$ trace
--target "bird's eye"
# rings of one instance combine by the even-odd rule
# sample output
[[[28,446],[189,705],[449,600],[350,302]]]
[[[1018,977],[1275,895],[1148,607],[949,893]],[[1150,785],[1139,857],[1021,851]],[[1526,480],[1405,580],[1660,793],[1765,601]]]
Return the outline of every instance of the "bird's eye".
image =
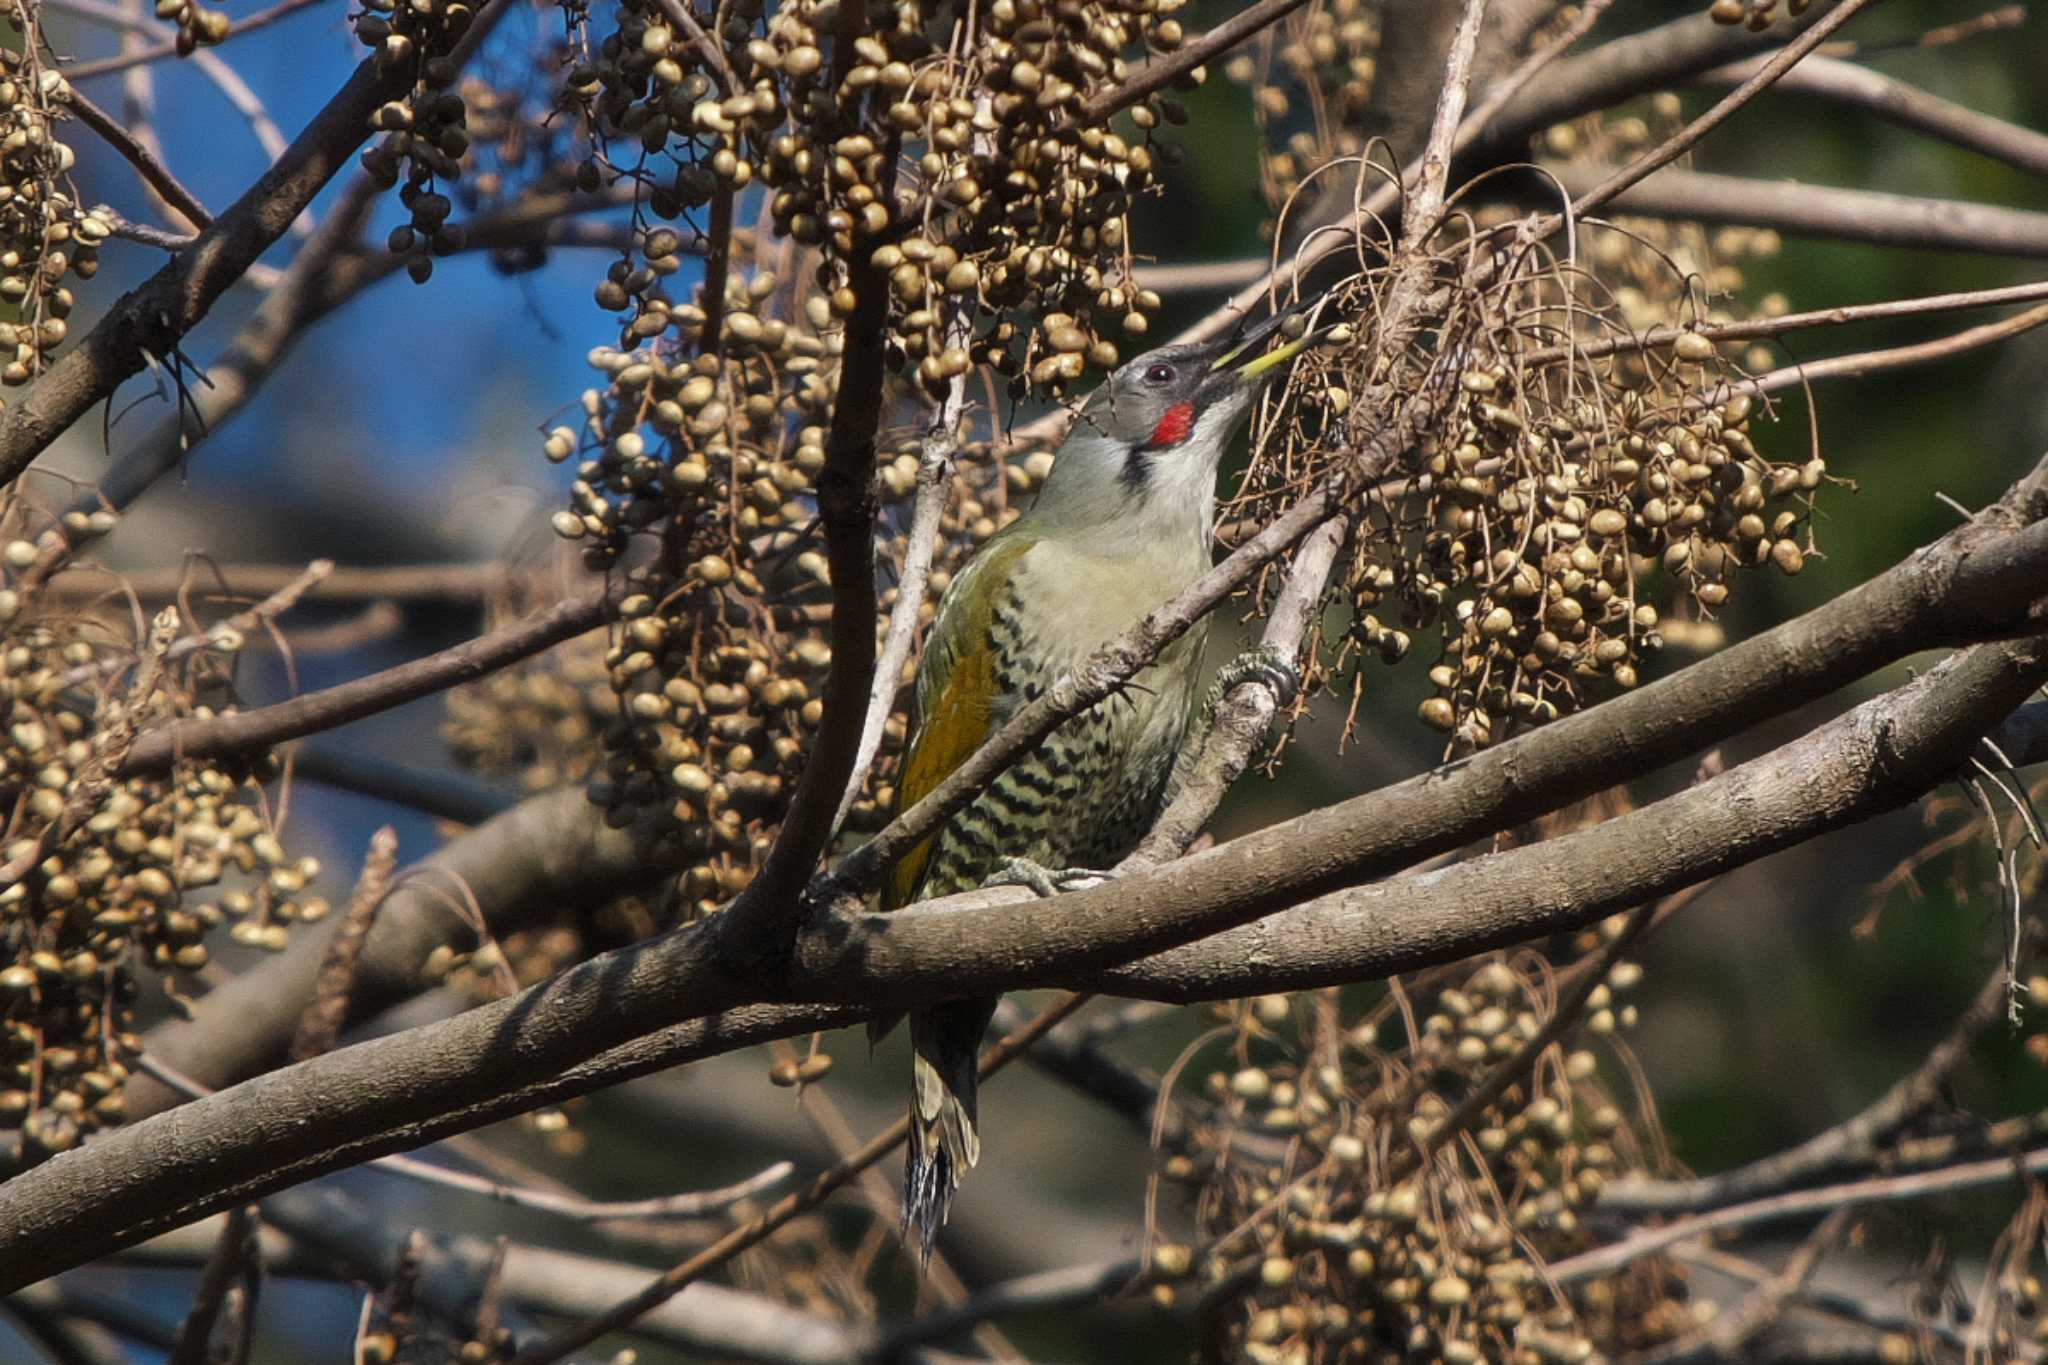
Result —
[[[1145,370],[1143,377],[1148,384],[1163,385],[1172,383],[1176,377],[1176,372],[1172,366],[1162,363],[1154,363]]]

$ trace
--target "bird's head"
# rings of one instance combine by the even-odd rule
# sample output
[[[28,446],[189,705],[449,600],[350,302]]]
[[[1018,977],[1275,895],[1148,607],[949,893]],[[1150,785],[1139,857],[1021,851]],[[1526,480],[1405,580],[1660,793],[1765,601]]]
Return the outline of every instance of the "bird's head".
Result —
[[[1034,518],[1051,524],[1120,526],[1134,534],[1144,534],[1146,522],[1160,520],[1195,528],[1205,548],[1213,513],[1215,473],[1225,447],[1244,420],[1261,385],[1315,341],[1308,333],[1268,349],[1267,344],[1306,302],[1210,341],[1167,346],[1139,355],[1118,368],[1083,404],[1034,511]]]

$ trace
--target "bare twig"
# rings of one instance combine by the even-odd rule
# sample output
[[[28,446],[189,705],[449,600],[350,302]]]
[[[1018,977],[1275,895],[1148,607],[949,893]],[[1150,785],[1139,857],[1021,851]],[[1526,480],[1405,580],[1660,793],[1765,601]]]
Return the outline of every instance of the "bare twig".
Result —
[[[114,118],[78,90],[66,89],[63,100],[82,122],[129,162],[163,201],[184,217],[193,229],[203,231],[212,225],[213,217],[193,193],[184,186],[161,160],[135,138]]]
[[[1666,168],[1622,193],[1612,202],[1613,213],[1768,227],[1795,234],[1900,247],[2034,258],[2048,257],[2048,214],[1990,205]],[[1598,169],[1569,164],[1544,163],[1544,169],[1570,194],[1595,185]]]
[[[1718,1175],[1682,1181],[1660,1181],[1626,1178],[1611,1182],[1601,1190],[1598,1206],[1604,1211],[1632,1214],[1694,1212],[1772,1194],[1878,1155],[1879,1144],[1935,1101],[1952,1070],[1966,1058],[1975,1040],[2002,1011],[2007,986],[2003,966],[1994,970],[1944,1038],[1909,1072],[1864,1110],[1791,1148]]]
[[[214,1251],[203,1270],[191,1309],[181,1325],[169,1357],[169,1365],[206,1365],[215,1358],[212,1349],[215,1329],[231,1289],[249,1273],[255,1252],[254,1233],[256,1221],[252,1207],[240,1204],[228,1212]]]
[[[1641,1357],[1641,1365],[1705,1365],[1709,1362],[1739,1358],[1739,1353],[1772,1325],[1805,1288],[1822,1259],[1841,1238],[1852,1215],[1848,1208],[1834,1209],[1775,1274],[1757,1285],[1732,1312],[1719,1315],[1696,1332]]]
[[[96,61],[79,63],[65,70],[66,79],[74,81],[125,71],[135,66],[180,56],[175,43],[165,43],[138,51]],[[283,0],[270,8],[260,11],[232,24],[226,36],[232,38],[259,30],[320,2],[320,0]]]
[[[398,844],[395,828],[386,824],[372,835],[361,873],[321,965],[314,998],[301,1019],[290,1053],[295,1062],[321,1054],[335,1047],[348,1013],[349,999],[356,970],[376,912],[386,896],[396,864]]]
[[[287,612],[334,570],[332,560],[317,559],[262,601],[199,632],[174,641],[166,652],[164,662],[175,662],[208,647],[238,648],[246,637],[258,633]],[[117,675],[133,661],[116,656],[69,669],[61,678],[61,686],[76,687]]]
[[[1140,1278],[1145,1268],[1138,1258],[1074,1266],[1034,1273],[989,1286],[960,1305],[935,1311],[893,1330],[876,1348],[874,1359],[892,1360],[912,1346],[944,1340],[974,1325],[994,1317],[1084,1305],[1114,1297]]]
[[[2048,1170],[2048,1148],[1949,1165],[1903,1175],[1879,1176],[1785,1193],[1680,1218],[1658,1226],[1639,1230],[1615,1242],[1547,1265],[1548,1276],[1561,1285],[1619,1270],[1639,1258],[1711,1232],[1739,1228],[1877,1203],[1910,1200],[2037,1175]]]
[[[842,824],[864,785],[880,747],[887,720],[893,710],[918,627],[938,535],[952,479],[958,427],[966,399],[965,376],[956,376],[928,426],[921,453],[917,493],[893,606],[877,666],[854,765],[834,819],[835,829]]]
[[[1081,109],[1080,120],[1099,124],[1302,7],[1306,0],[1259,0],[1227,20],[1180,47],[1171,54],[1148,63],[1141,72],[1117,88],[1100,94]]]
[[[1694,332],[1716,342],[1770,338],[1805,329],[2036,301],[2048,297],[2048,280],[2017,285],[1893,300],[1691,327],[1655,327],[1636,335],[1607,337],[1581,343],[1561,344],[1529,351],[1522,361],[1531,366],[1552,364],[1567,360],[1585,360],[1669,346],[1685,333]]]
[[[386,1154],[367,1163],[371,1167],[402,1178],[482,1196],[503,1203],[586,1223],[652,1219],[690,1219],[712,1215],[773,1189],[788,1179],[795,1169],[789,1161],[778,1161],[752,1176],[727,1186],[639,1200],[593,1201],[566,1192],[526,1187],[450,1169],[401,1154]],[[150,1076],[194,1100],[216,1092],[158,1058],[144,1052],[137,1063]]]
[[[1815,53],[1797,67],[1781,75],[1775,88],[1783,92],[1808,95],[1869,112],[1907,129],[1921,132],[2036,175],[2048,174],[2048,134],[2022,127],[1935,96],[1910,84],[1870,68]],[[1711,70],[1700,77],[1700,83],[1717,86],[1741,84],[1761,70],[1761,58]]]
[[[607,589],[574,598],[502,629],[417,660],[302,697],[246,712],[182,720],[142,735],[129,752],[121,771],[131,773],[161,770],[178,758],[217,757],[267,746],[333,728],[477,678],[602,625],[609,596]]]
[[[1725,380],[1713,391],[1720,396],[1703,402],[1723,402],[1736,393],[1766,394],[1825,379],[1862,376],[1941,360],[2021,335],[2048,323],[2048,303],[1993,323],[1984,324],[1929,341],[1855,353],[1785,366],[1756,377]]]
[[[339,566],[302,593],[302,602],[341,602],[384,599],[473,606],[506,589],[529,581],[538,587],[547,581],[544,575],[527,573],[501,562],[454,562],[411,565]],[[142,571],[121,576],[121,586],[145,602],[172,597],[188,590],[201,599],[213,593],[231,597],[263,598],[274,594],[303,576],[305,569],[287,564],[237,564],[209,565],[201,573],[190,567]],[[52,590],[68,597],[83,590],[85,580],[68,578],[52,585]]]
[[[492,1200],[585,1223],[648,1219],[667,1220],[701,1218],[722,1212],[743,1201],[762,1195],[784,1183],[796,1170],[792,1163],[778,1160],[756,1174],[727,1186],[638,1200],[596,1201],[549,1191],[518,1186],[445,1168],[425,1161],[394,1154],[378,1158],[370,1164],[380,1171],[433,1185],[481,1195]]]

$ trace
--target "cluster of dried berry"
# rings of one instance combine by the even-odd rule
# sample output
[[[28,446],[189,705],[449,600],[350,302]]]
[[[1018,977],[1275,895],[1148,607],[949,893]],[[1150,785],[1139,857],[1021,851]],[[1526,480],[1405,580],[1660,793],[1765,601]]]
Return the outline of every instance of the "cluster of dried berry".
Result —
[[[1743,25],[1754,31],[1762,31],[1771,27],[1780,16],[1779,0],[1714,0],[1707,12],[1716,23],[1730,26]],[[1808,10],[1812,0],[1786,0],[1782,13],[1796,19]]]
[[[112,224],[102,210],[82,208],[68,176],[75,160],[73,151],[58,135],[58,112],[68,89],[59,71],[42,63],[39,34],[31,21],[22,51],[0,50],[0,234],[0,305],[17,319],[0,325],[0,384],[23,385],[46,367],[49,351],[64,341],[75,300],[65,278],[89,279],[97,272],[99,247],[111,234]]]
[[[1170,153],[1151,144],[1148,130],[1186,116],[1171,96],[1152,94],[1130,116],[1146,137],[1134,143],[1084,113],[1126,81],[1135,51],[1169,52],[1182,41],[1175,0],[1074,4],[1003,0],[971,14],[948,44],[932,40],[926,4],[787,4],[764,17],[758,0],[682,26],[673,7],[631,0],[568,80],[616,174],[646,185],[646,208],[663,220],[712,204],[714,224],[740,190],[763,185],[776,228],[812,252],[818,295],[841,318],[854,308],[849,266],[870,264],[888,276],[890,358],[936,394],[976,363],[1055,390],[1079,378],[1087,364],[1114,365],[1119,353],[1097,319],[1140,333],[1159,298],[1135,285],[1127,231],[1131,201],[1155,186],[1156,162]],[[628,258],[612,281],[632,303],[629,338],[661,334],[643,315],[658,299],[656,262]]]
[[[421,284],[431,277],[434,259],[461,249],[462,230],[448,221],[455,205],[443,188],[458,181],[469,146],[465,100],[456,88],[459,66],[450,54],[475,19],[475,7],[460,0],[364,0],[365,8],[356,21],[356,35],[385,71],[410,75],[414,86],[403,98],[382,104],[371,121],[385,136],[362,153],[363,168],[382,188],[396,185],[411,220],[392,230],[388,243],[393,253],[405,257],[408,275]]]
[[[1589,1298],[1643,1297],[1639,1276],[1560,1294],[1543,1276],[1543,1262],[1583,1246],[1580,1215],[1610,1177],[1639,1156],[1629,1119],[1602,1086],[1594,1053],[1559,1043],[1544,1049],[1465,1130],[1422,1162],[1416,1154],[1466,1093],[1521,1053],[1544,1026],[1551,1003],[1539,981],[1496,957],[1458,969],[1463,977],[1415,999],[1414,1037],[1388,1038],[1402,1023],[1390,1002],[1355,1022],[1275,995],[1237,1007],[1240,1066],[1208,1078],[1215,1113],[1195,1134],[1194,1150],[1169,1161],[1166,1175],[1193,1188],[1200,1250],[1175,1244],[1155,1248],[1153,1265],[1171,1283],[1187,1280],[1221,1307],[1218,1318],[1234,1357],[1267,1365],[1314,1365],[1423,1359],[1536,1365],[1593,1358],[1608,1313],[1588,1310]],[[1594,991],[1584,1028],[1599,1034],[1633,1022],[1634,1009],[1622,1000],[1642,974],[1632,963],[1616,963]],[[1628,1328],[1633,1343],[1657,1320],[1676,1332],[1689,1323],[1680,1305],[1633,1302]],[[1272,1153],[1247,1138],[1260,1133],[1285,1139]]]
[[[1378,330],[1360,326],[1349,344],[1324,347],[1299,360],[1265,425],[1239,508],[1262,520],[1356,452],[1375,448],[1391,405],[1407,393],[1436,394],[1429,427],[1360,512],[1340,588],[1353,611],[1333,664],[1404,657],[1418,632],[1437,631],[1441,644],[1420,718],[1462,747],[1478,747],[1586,704],[1606,689],[1635,687],[1645,652],[1662,644],[1666,616],[1709,617],[1728,600],[1736,569],[1762,565],[1797,574],[1811,553],[1812,496],[1826,475],[1820,459],[1778,463],[1759,451],[1751,432],[1765,411],[1746,386],[1735,348],[1712,340],[1712,327],[1743,315],[1727,301],[1745,283],[1736,259],[1774,252],[1775,236],[1669,224],[1579,225],[1580,262],[1569,269],[1514,244],[1518,217],[1493,208],[1448,229],[1443,257],[1429,265],[1447,298],[1430,352],[1393,354]],[[1613,162],[1641,149],[1678,116],[1674,101],[1656,100],[1648,118],[1589,119],[1548,132],[1551,152]],[[1368,270],[1335,286],[1324,316],[1374,317],[1398,268]],[[1749,346],[1741,359],[1766,364],[1769,353]],[[1397,376],[1419,364],[1425,378],[1413,385]]]
[[[0,1129],[15,1135],[0,1166],[32,1165],[123,1117],[122,1084],[141,1047],[131,1028],[138,968],[162,974],[174,1001],[180,1000],[171,974],[206,967],[209,936],[227,923],[237,943],[282,948],[288,923],[323,917],[328,905],[305,894],[318,865],[285,851],[256,784],[271,775],[267,759],[243,768],[213,761],[178,761],[165,773],[122,775],[122,763],[138,735],[178,719],[216,713],[199,698],[219,691],[223,659],[242,647],[239,632],[223,627],[203,634],[203,648],[173,657],[182,619],[170,608],[159,615],[147,643],[125,645],[86,615],[38,610],[40,594],[19,575],[37,561],[34,545],[18,539],[4,548],[16,584],[0,590],[0,696],[7,708],[0,740],[0,799],[17,812],[0,871]]]

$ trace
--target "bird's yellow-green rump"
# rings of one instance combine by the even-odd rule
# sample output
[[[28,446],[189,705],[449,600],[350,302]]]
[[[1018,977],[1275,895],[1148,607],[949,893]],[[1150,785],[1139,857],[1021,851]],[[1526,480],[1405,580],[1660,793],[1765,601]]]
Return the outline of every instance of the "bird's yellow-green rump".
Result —
[[[1226,443],[1243,421],[1260,380],[1304,347],[1302,339],[1262,352],[1278,317],[1219,342],[1161,348],[1124,364],[1083,406],[1035,505],[988,542],[946,589],[928,637],[916,681],[913,730],[897,793],[904,808],[930,791],[1016,712],[1067,672],[1210,568],[1217,465]],[[1110,867],[1128,853],[1158,814],[1199,709],[1203,625],[1168,647],[1122,691],[1064,723],[898,864],[881,897],[884,910],[977,887],[1020,860],[1048,869]],[[960,1001],[911,1012],[914,1072],[904,1216],[927,1254],[964,1173],[980,1156],[975,1106],[977,1053],[996,1002]]]

